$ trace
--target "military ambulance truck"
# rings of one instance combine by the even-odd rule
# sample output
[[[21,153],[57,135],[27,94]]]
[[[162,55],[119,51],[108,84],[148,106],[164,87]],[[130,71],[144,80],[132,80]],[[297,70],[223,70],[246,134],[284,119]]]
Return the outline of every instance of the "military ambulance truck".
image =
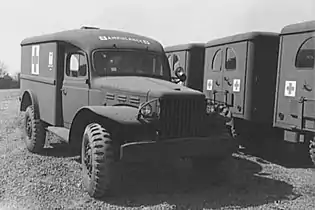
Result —
[[[180,45],[168,46],[164,48],[166,54],[169,62],[171,71],[171,75],[173,79],[173,82],[182,84],[183,85],[196,90],[203,91],[202,87],[203,83],[204,59],[205,48],[203,43],[192,43],[188,44],[184,44]],[[184,72],[186,76],[181,76]]]
[[[272,128],[273,119],[274,101],[276,85],[277,64],[277,60],[279,40],[279,35],[275,33],[263,32],[250,32],[239,34],[210,41],[205,46],[205,63],[203,91],[206,96],[208,106],[220,107],[220,110],[228,109],[231,113],[233,117],[230,122],[232,135],[239,140],[239,143],[248,146],[248,141],[254,141],[262,138],[274,131]]]
[[[99,197],[114,192],[118,185],[121,175],[122,162],[144,161],[159,158],[179,158],[183,157],[191,159],[193,166],[199,168],[212,166],[200,164],[215,159],[219,162],[231,156],[236,147],[224,125],[224,119],[206,113],[206,103],[205,96],[202,92],[172,83],[168,61],[163,48],[160,43],[152,39],[131,33],[87,27],[27,38],[21,42],[21,101],[20,110],[25,113],[25,141],[27,149],[31,152],[42,153],[45,142],[46,133],[51,132],[68,142],[73,154],[81,154],[84,187],[92,197]]]
[[[183,83],[188,87],[196,89],[202,89],[206,96],[207,100],[207,108],[208,112],[215,112],[229,118],[227,126],[233,136],[237,140],[239,144],[245,145],[247,141],[240,141],[243,139],[256,139],[255,137],[262,137],[262,133],[266,134],[267,127],[271,131],[272,125],[276,80],[277,58],[279,39],[278,34],[263,32],[248,32],[250,33],[239,34],[214,40],[204,44],[195,43],[191,44],[171,46],[165,48],[165,51],[168,56],[170,65],[173,71],[182,67],[185,71],[189,81],[189,75],[198,75],[198,80],[188,83]],[[203,59],[199,58],[202,54],[205,58]],[[176,62],[181,65],[175,66]]]
[[[315,21],[309,21],[305,22],[287,25],[281,31],[280,37],[279,54],[277,74],[277,84],[275,92],[274,127],[280,128],[284,130],[284,139],[295,144],[306,148],[309,146],[310,157],[315,165],[315,143],[314,139],[315,129]]]

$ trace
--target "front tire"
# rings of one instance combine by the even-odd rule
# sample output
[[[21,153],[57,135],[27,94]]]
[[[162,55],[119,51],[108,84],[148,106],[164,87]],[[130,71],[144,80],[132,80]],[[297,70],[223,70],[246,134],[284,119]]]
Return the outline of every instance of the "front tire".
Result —
[[[24,138],[26,146],[29,151],[33,153],[38,153],[42,151],[45,144],[46,134],[46,132],[41,120],[36,118],[34,106],[30,105],[31,106],[28,106],[25,113],[24,122],[24,133],[25,138]]]
[[[114,143],[109,132],[100,125],[96,123],[92,123],[87,126],[85,130],[83,135],[81,159],[82,166],[83,180],[83,185],[85,189],[91,197],[98,198],[102,197],[102,196],[111,194],[114,190],[117,178],[119,178],[117,167],[116,157],[117,153],[115,149]]]

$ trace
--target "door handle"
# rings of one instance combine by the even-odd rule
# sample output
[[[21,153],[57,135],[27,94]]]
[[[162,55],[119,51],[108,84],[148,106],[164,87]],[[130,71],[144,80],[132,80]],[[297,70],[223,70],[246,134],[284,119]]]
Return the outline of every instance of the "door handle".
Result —
[[[229,78],[228,77],[224,77],[224,79],[230,87],[231,85],[232,87],[232,84]]]
[[[62,93],[65,95],[67,95],[67,92],[65,88],[61,88]]]

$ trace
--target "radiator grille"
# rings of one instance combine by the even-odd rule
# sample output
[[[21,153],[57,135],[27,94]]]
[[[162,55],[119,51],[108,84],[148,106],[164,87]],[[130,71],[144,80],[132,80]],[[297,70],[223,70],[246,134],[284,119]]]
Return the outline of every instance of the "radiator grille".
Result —
[[[161,98],[160,101],[160,136],[161,139],[172,138],[186,137],[199,136],[201,135],[201,125],[203,118],[205,114],[206,108],[205,100],[202,98],[185,99],[167,98]]]

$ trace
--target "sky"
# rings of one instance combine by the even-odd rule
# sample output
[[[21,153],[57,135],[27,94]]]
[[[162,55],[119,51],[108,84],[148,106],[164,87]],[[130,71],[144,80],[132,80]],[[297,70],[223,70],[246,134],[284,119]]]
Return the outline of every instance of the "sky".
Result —
[[[122,30],[146,36],[155,39],[165,46],[195,42],[206,42],[218,38],[251,31],[261,31],[280,32],[285,25],[311,20],[315,20],[315,0],[309,0],[195,0],[117,0],[111,1],[105,0],[10,0],[1,2],[0,23],[1,28],[0,39],[0,61],[4,62],[10,75],[20,71],[20,62],[21,54],[20,43],[24,38],[49,33],[88,26],[94,26],[106,29]]]

